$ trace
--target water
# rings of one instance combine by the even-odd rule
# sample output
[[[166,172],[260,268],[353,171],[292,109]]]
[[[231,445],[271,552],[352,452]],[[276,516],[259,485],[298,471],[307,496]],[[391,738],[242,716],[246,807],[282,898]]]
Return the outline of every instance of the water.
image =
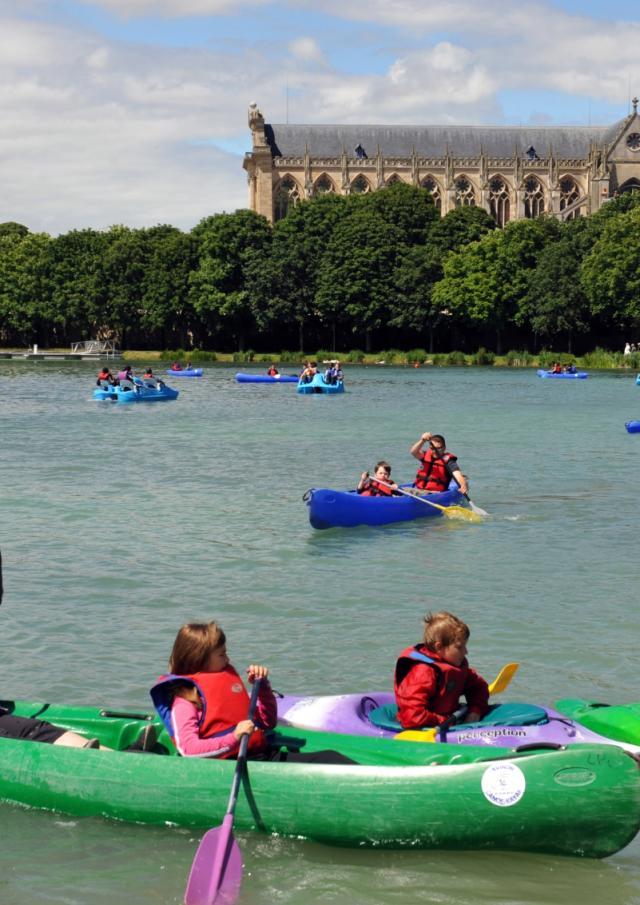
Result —
[[[640,437],[625,434],[624,420],[640,417],[640,390],[627,375],[597,374],[584,381],[542,381],[531,371],[480,369],[349,369],[344,397],[298,397],[293,385],[237,385],[229,368],[209,368],[202,380],[176,379],[179,401],[130,407],[96,403],[90,398],[96,367],[92,364],[0,362],[0,456],[5,597],[0,616],[5,646],[0,668],[1,696],[148,709],[147,690],[165,665],[177,629],[183,621],[216,618],[225,628],[234,665],[265,662],[279,691],[317,693],[389,688],[396,653],[420,638],[422,616],[428,609],[449,608],[471,624],[470,662],[490,680],[507,661],[522,663],[506,698],[548,703],[568,695],[620,702],[640,699],[640,672],[637,667],[637,466]],[[524,855],[356,851],[241,833],[246,868],[240,905],[476,904],[527,905],[640,902],[640,842],[602,863]],[[70,818],[3,805],[0,809],[0,901],[2,905],[180,903],[196,840],[192,832]],[[410,479],[416,469],[407,449],[426,430],[443,433],[471,480],[471,497],[493,516],[480,527],[443,519],[372,529],[312,531],[301,498],[308,486],[350,487],[381,457],[391,461],[395,480]]]

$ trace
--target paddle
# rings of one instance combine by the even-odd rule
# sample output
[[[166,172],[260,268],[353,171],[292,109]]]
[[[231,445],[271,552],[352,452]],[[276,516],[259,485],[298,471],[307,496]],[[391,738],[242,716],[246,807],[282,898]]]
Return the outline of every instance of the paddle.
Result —
[[[482,517],[488,517],[490,514],[472,502],[467,492],[461,492],[463,496],[464,496],[473,512]],[[451,479],[453,479],[461,491],[460,483],[453,473],[448,462],[445,462],[445,467]],[[431,449],[435,452],[437,452],[431,443],[430,444]]]
[[[233,837],[233,821],[242,775],[246,764],[249,735],[243,735],[241,741],[226,813],[222,825],[208,830],[202,838],[192,863],[184,898],[185,905],[232,905],[238,897],[242,876],[242,856],[239,848]],[[260,684],[260,679],[256,679],[253,684],[248,715],[248,719],[252,720],[255,712]]]
[[[461,506],[443,506],[416,494],[402,489],[399,487],[393,491],[424,503],[442,511],[446,517],[456,519],[461,519],[478,523],[482,521],[482,517],[474,511]],[[379,483],[383,484],[388,487],[392,487],[388,482],[380,481]]]
[[[464,716],[467,710],[466,706],[453,713],[452,717],[439,726],[423,730],[408,730],[401,732],[394,736],[395,740],[408,741],[435,742],[439,733],[457,720]],[[519,663],[509,663],[502,668],[493,682],[488,686],[490,695],[498,694],[504,691],[508,686],[519,667]]]

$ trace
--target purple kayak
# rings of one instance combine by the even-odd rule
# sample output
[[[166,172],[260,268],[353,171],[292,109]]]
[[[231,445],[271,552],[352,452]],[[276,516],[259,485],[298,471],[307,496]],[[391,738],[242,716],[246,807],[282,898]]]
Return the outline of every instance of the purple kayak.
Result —
[[[436,741],[457,744],[502,747],[520,747],[524,745],[564,745],[578,743],[595,743],[617,745],[633,753],[640,752],[640,746],[618,742],[594,732],[564,716],[558,711],[533,704],[511,702],[492,705],[489,712],[480,722],[454,725],[437,732]],[[278,699],[278,723],[284,726],[347,734],[391,738],[403,731],[396,718],[395,696],[381,691],[343,695],[307,697],[285,696]]]

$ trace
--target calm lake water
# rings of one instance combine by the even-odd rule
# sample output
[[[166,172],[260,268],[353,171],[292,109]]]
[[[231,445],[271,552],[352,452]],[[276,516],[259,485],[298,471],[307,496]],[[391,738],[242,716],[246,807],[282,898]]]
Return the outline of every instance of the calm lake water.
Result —
[[[522,665],[504,699],[549,703],[568,695],[618,702],[640,699],[638,647],[637,471],[640,437],[626,434],[623,421],[640,417],[640,391],[631,375],[597,374],[584,381],[540,381],[532,370],[349,368],[343,397],[296,396],[295,385],[238,385],[232,369],[210,367],[202,380],[167,380],[181,390],[177,402],[129,407],[96,403],[91,398],[96,369],[93,364],[0,362],[0,459],[5,600],[0,610],[4,652],[0,665],[0,696],[149,709],[148,688],[163,670],[177,629],[184,621],[216,618],[226,629],[232,661],[240,670],[255,661],[270,665],[274,686],[281,691],[319,693],[390,688],[396,654],[421,636],[421,618],[428,609],[449,608],[471,624],[470,662],[490,680],[510,660]],[[640,842],[604,862],[509,854],[352,851],[254,834],[239,834],[246,865],[240,905],[358,904],[539,905],[640,902]],[[2,905],[180,903],[197,838],[189,831],[84,820],[0,805],[0,901]],[[426,430],[443,433],[471,480],[471,497],[492,515],[481,527],[442,519],[371,529],[313,531],[301,497],[310,486],[348,488],[383,456],[392,463],[395,480],[410,480],[416,471],[408,447]]]

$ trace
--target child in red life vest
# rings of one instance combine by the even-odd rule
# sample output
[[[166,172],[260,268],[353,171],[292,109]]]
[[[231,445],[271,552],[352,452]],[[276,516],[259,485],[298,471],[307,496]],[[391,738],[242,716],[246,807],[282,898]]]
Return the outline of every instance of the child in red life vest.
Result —
[[[458,708],[460,695],[465,695],[468,710],[462,722],[473,722],[482,718],[488,711],[489,690],[486,681],[470,667],[466,658],[467,650],[466,644],[470,633],[467,624],[450,613],[443,611],[425,616],[423,643],[408,648],[402,652],[396,663],[394,688],[398,709],[397,718],[404,729],[416,729],[437,726],[449,720]]]
[[[357,493],[364,496],[392,496],[394,491],[398,491],[398,485],[391,482],[391,467],[386,461],[382,460],[377,463],[374,470],[374,477],[371,478],[368,471],[363,472],[357,487]]]
[[[447,490],[452,479],[457,483],[462,493],[467,495],[468,489],[467,481],[460,469],[456,456],[446,450],[446,442],[442,435],[426,432],[421,437],[410,449],[410,454],[421,462],[414,484],[417,489],[424,490],[428,492],[442,492]],[[425,452],[422,448],[426,442],[430,445]]]
[[[230,758],[237,756],[242,735],[250,735],[249,755],[254,757],[266,752],[269,746],[263,731],[275,727],[277,720],[276,701],[268,680],[268,669],[254,663],[247,668],[248,683],[261,679],[255,721],[247,719],[250,699],[241,677],[229,661],[226,650],[226,636],[216,622],[184,624],[180,629],[174,643],[169,663],[170,675],[161,678],[151,691],[152,698],[180,754],[187,756]]]

